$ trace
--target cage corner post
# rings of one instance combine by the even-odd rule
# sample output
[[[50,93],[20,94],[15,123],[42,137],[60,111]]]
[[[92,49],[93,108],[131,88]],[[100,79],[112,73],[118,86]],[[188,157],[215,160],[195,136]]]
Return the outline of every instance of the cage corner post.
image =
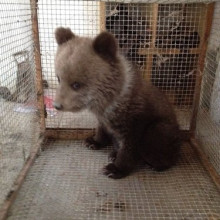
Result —
[[[100,1],[102,2],[98,3],[101,5],[99,5],[100,11],[100,31],[105,31],[106,29],[105,25],[106,15],[106,11],[105,2]]]
[[[151,77],[153,64],[153,57],[155,53],[155,44],[157,32],[157,26],[158,14],[158,10],[159,4],[155,3],[153,4],[152,5],[152,17],[150,26],[151,28],[151,40],[150,47],[148,51],[150,52],[148,53],[147,54],[147,58],[146,62],[145,73],[144,75],[147,81],[151,81]]]
[[[192,117],[190,123],[190,131],[192,134],[193,138],[195,138],[195,134],[196,128],[197,118],[200,100],[200,95],[202,83],[204,67],[205,67],[205,60],[209,37],[210,35],[213,17],[215,3],[214,2],[206,5],[206,13],[204,17],[205,19],[203,24],[203,28],[204,27],[200,45],[200,54],[198,60],[198,65],[196,77],[196,81],[195,88],[193,106],[192,113]]]
[[[34,44],[34,55],[36,71],[36,87],[37,101],[37,105],[40,121],[40,125],[41,133],[44,134],[46,128],[45,121],[45,115],[44,96],[43,86],[42,69],[41,60],[40,43],[39,36],[38,17],[37,11],[38,7],[38,3],[37,5],[38,0],[30,0],[31,11],[32,29],[33,38]]]

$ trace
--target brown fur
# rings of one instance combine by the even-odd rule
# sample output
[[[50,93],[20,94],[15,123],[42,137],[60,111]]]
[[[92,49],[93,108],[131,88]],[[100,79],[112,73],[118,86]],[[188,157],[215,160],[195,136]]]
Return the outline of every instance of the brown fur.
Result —
[[[113,178],[120,178],[129,174],[138,164],[143,162],[147,163],[158,171],[166,169],[174,165],[178,157],[180,145],[179,129],[176,118],[172,108],[163,94],[155,87],[144,82],[139,74],[132,69],[129,64],[118,52],[118,47],[114,37],[110,34],[106,32],[101,33],[94,39],[80,37],[69,33],[69,29],[58,28],[56,31],[56,39],[62,39],[57,41],[58,47],[55,64],[55,69],[60,82],[56,95],[54,106],[59,110],[75,112],[86,108],[95,114],[99,122],[99,126],[95,136],[86,140],[86,145],[93,149],[97,149],[113,143],[115,149],[111,154],[112,163],[108,164],[104,169],[104,174]]]

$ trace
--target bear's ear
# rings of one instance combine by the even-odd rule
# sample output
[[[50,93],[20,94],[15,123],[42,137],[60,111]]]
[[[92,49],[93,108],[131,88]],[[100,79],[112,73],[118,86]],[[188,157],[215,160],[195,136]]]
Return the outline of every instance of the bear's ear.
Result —
[[[60,45],[75,37],[75,36],[72,31],[68,28],[67,28],[60,27],[56,29],[55,32],[55,37],[58,44],[59,45]]]
[[[94,39],[93,44],[94,50],[102,57],[106,59],[115,59],[117,53],[118,47],[115,39],[113,35],[107,32],[102,32]]]

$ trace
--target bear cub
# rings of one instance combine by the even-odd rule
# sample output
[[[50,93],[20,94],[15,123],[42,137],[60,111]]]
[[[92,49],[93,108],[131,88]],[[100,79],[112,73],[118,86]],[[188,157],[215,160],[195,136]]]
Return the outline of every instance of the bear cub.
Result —
[[[55,70],[59,85],[56,92],[56,97],[54,102],[54,106],[57,110],[75,112],[85,109],[89,109],[97,118],[99,123],[96,134],[85,141],[87,146],[92,149],[99,149],[108,145],[113,145],[114,149],[110,156],[111,162],[103,168],[103,173],[109,177],[114,178],[121,178],[126,176],[136,168],[138,164],[146,163],[156,170],[161,171],[169,168],[175,164],[178,158],[181,143],[179,128],[175,114],[171,106],[165,96],[154,86],[145,82],[139,73],[133,69],[129,62],[122,56],[118,53],[118,45],[115,38],[110,33],[106,32],[101,33],[93,39],[75,35],[69,28],[60,27],[56,29],[55,36],[58,46],[55,62]]]

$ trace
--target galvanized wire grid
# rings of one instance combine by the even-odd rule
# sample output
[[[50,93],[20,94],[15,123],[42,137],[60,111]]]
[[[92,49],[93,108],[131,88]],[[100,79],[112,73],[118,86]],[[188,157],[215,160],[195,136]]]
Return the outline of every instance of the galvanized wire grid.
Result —
[[[128,220],[133,219],[143,220],[150,219],[216,219],[220,219],[220,212],[219,207],[220,201],[219,192],[206,172],[198,161],[189,145],[184,145],[182,149],[182,156],[176,167],[164,172],[157,172],[153,171],[148,167],[142,167],[124,179],[116,180],[109,179],[101,173],[102,167],[108,163],[108,156],[111,148],[95,151],[85,148],[81,141],[56,141],[47,144],[45,150],[36,161],[27,177],[9,214],[8,220],[21,219],[51,219],[55,220],[62,219],[68,220],[77,219],[89,219],[100,220],[107,219],[111,220],[122,219]]]
[[[205,10],[206,4],[175,4],[159,5],[155,14],[155,5],[151,4],[128,4],[94,1],[49,1],[39,0],[38,5],[39,28],[42,62],[42,66],[43,74],[49,85],[49,88],[45,88],[45,95],[48,99],[50,103],[47,107],[48,116],[46,121],[47,127],[58,128],[74,128],[95,127],[96,121],[87,111],[79,114],[71,114],[58,112],[53,109],[50,104],[55,95],[55,90],[57,85],[57,81],[54,71],[54,58],[57,46],[54,37],[54,32],[55,28],[61,26],[70,27],[76,34],[93,37],[105,28],[117,37],[119,44],[121,53],[125,55],[142,73],[145,78],[157,86],[167,94],[170,100],[176,107],[178,118],[182,129],[189,130],[193,98],[195,87],[195,80],[197,72],[198,50],[202,34]]]
[[[198,49],[200,45],[200,41],[202,34],[205,8],[205,4],[172,4],[155,6],[151,4],[131,4],[109,3],[107,9],[106,29],[114,34],[118,40],[121,52],[141,71],[145,79],[151,82],[165,92],[171,101],[176,107],[178,118],[182,129],[189,129],[189,124],[195,88],[196,76],[198,73]]]
[[[36,113],[35,77],[35,68],[33,54],[32,29],[30,4],[29,0],[25,0],[15,1],[16,0],[6,1],[0,1],[0,208],[12,188],[14,181],[24,164],[29,155],[31,147],[35,145],[39,134]]]
[[[92,128],[96,125],[96,121],[89,112],[84,112],[77,114],[73,114],[58,112],[51,106],[53,97],[55,96],[55,90],[58,83],[55,76],[54,67],[54,60],[55,54],[57,47],[55,40],[54,33],[56,28],[62,26],[66,27],[70,27],[75,34],[83,36],[95,36],[100,30],[100,9],[99,2],[95,1],[49,1],[40,0],[38,3],[38,17],[41,52],[42,70],[44,79],[48,82],[49,88],[45,88],[44,93],[49,103],[46,103],[47,113],[46,126],[54,128]]]
[[[165,54],[157,53],[154,57],[152,76],[152,80],[154,84],[166,92],[171,92],[174,104],[184,109],[192,106],[195,87],[195,83],[197,71],[198,54],[192,52],[192,49],[197,49],[199,48],[202,36],[202,31],[204,19],[204,4],[174,4],[172,5],[160,5],[158,9],[157,35],[155,45],[156,48],[164,48],[168,53],[171,48],[175,54]]]
[[[206,154],[220,175],[220,28],[220,4],[218,1],[215,5],[213,24],[206,57],[205,68],[203,79],[201,99],[200,100],[200,105],[197,122],[197,136]]]

